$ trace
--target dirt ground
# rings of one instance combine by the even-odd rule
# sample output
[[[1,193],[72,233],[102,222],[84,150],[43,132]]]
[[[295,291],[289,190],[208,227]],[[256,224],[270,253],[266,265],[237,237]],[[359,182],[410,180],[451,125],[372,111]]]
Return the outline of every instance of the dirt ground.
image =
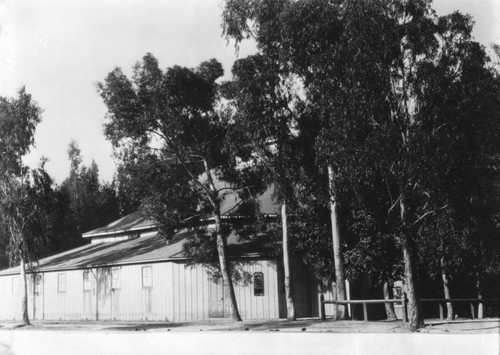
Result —
[[[221,332],[232,331],[291,332],[362,333],[366,334],[411,333],[406,324],[400,321],[335,321],[331,320],[321,321],[317,319],[302,319],[296,321],[278,320],[233,322],[226,320],[221,320],[201,322],[186,322],[182,323],[170,322],[94,322],[46,321],[33,321],[31,326],[23,326],[18,322],[6,322],[0,323],[0,329],[5,331],[12,330],[34,331],[38,330],[104,332],[139,331],[152,332],[184,332],[217,331]],[[444,334],[500,334],[500,318],[489,318],[480,320],[462,319],[451,321],[445,321],[437,319],[426,319],[426,326],[418,331],[419,333]]]
[[[292,322],[286,320],[231,322],[226,320],[194,323],[144,322],[35,322],[30,326],[23,327],[17,322],[0,323],[0,355],[52,355],[57,354],[86,355],[90,354],[109,355],[163,354],[190,355],[194,354],[215,355],[235,354],[244,355],[266,354],[307,355],[321,355],[330,354],[355,355],[366,354],[377,355],[399,354],[454,355],[470,354],[485,355],[500,355],[500,318],[479,320],[461,319],[450,322],[435,320],[427,320],[427,325],[418,332],[411,333],[402,321],[343,321],[304,319]]]

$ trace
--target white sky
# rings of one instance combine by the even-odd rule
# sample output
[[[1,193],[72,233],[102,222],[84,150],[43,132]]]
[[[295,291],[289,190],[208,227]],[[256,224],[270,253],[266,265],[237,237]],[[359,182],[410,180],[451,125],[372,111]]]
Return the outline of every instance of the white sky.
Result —
[[[228,44],[221,36],[221,9],[220,0],[10,0],[0,0],[0,96],[15,96],[17,89],[24,85],[44,111],[42,123],[38,126],[36,134],[36,147],[24,161],[35,167],[42,155],[50,158],[46,168],[59,184],[69,174],[69,164],[66,151],[70,140],[76,140],[81,149],[85,165],[94,159],[99,166],[101,178],[108,181],[112,178],[115,168],[110,144],[106,141],[102,132],[102,122],[105,112],[105,107],[95,88],[95,83],[102,80],[114,67],[119,66],[129,73],[132,65],[148,52],[152,52],[159,61],[162,69],[176,64],[195,68],[203,60],[217,58],[223,65],[228,76],[232,64],[237,57],[232,44]],[[475,33],[476,39],[486,44],[493,42],[500,43],[500,0],[435,0],[434,7],[441,16],[456,9],[472,14],[476,21]],[[239,57],[243,57],[254,51],[253,46],[248,45],[241,48]]]

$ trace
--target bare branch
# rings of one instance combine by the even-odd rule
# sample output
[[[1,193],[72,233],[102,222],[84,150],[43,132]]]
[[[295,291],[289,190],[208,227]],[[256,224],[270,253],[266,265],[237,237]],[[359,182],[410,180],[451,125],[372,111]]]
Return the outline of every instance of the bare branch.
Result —
[[[389,209],[388,212],[388,214],[390,214],[392,210],[401,199],[402,198],[402,194],[400,194],[400,196],[398,198],[392,205]]]
[[[211,205],[215,208],[215,203],[211,195],[211,191],[207,189],[207,187],[202,183],[198,180],[198,179],[188,167],[186,162],[184,161],[179,149],[172,141],[172,140],[165,136],[164,137],[164,138],[168,146],[172,149],[178,160],[178,161],[184,169],[188,174],[193,182],[203,190],[206,194],[208,198]],[[209,177],[211,180],[211,175]],[[212,184],[213,186],[213,182],[212,180]],[[205,159],[204,162],[206,162]],[[215,192],[215,187],[214,190]]]
[[[414,222],[413,225],[417,225],[416,224],[427,216],[431,214],[435,213],[435,210],[431,210],[433,211],[429,211],[425,213]]]

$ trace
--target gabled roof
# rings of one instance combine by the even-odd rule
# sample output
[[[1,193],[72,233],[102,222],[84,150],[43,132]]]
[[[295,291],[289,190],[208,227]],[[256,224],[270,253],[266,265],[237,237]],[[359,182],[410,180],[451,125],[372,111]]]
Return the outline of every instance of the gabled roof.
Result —
[[[55,271],[88,268],[107,265],[108,266],[165,261],[186,260],[183,250],[183,245],[187,236],[191,235],[196,232],[192,230],[178,234],[167,244],[162,237],[155,235],[122,241],[90,244],[45,258],[40,260],[34,270],[39,271]],[[238,236],[232,234],[228,239],[228,256],[233,258],[248,257],[259,257],[275,255],[275,250],[269,237],[259,236],[247,241],[239,240]],[[16,267],[0,271],[0,275],[19,274],[19,268]]]
[[[136,211],[112,222],[105,226],[87,232],[82,234],[82,238],[89,238],[110,236],[124,234],[130,234],[130,232],[140,232],[154,230],[156,227],[156,223],[151,219],[144,217],[140,211]],[[256,198],[261,212],[265,215],[275,215],[280,213],[280,207],[273,195],[274,188],[272,186]],[[223,199],[221,205],[221,212],[223,216],[227,216],[234,211],[236,206],[242,202],[235,194],[228,194]],[[218,189],[224,186],[222,186],[217,186]]]
[[[147,233],[139,238],[90,244],[39,260],[35,270],[50,271],[87,268],[105,265],[117,265],[175,260],[184,260],[183,245],[187,236],[194,234],[195,230],[179,233],[167,245],[164,240],[156,234],[156,223],[151,219],[144,217],[139,210],[117,220],[103,227],[82,234],[84,238],[99,238],[111,236],[131,235]],[[228,257],[257,257],[275,255],[275,249],[267,236],[261,236],[245,241],[239,240],[238,236],[232,234],[228,239]],[[262,213],[266,215],[275,215],[280,213],[280,207],[273,195],[273,188],[271,187],[257,198]],[[241,201],[233,194],[229,194],[221,202],[221,212],[228,218],[238,218],[243,216],[229,216]],[[19,273],[18,267],[0,271],[0,275],[15,274]],[[205,228],[201,226],[197,228]]]

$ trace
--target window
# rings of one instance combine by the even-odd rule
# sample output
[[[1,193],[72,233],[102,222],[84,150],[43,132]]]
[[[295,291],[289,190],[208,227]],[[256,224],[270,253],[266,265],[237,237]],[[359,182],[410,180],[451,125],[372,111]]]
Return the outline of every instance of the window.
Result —
[[[152,288],[152,270],[151,266],[145,266],[147,267],[142,267],[142,287],[145,288]]]
[[[62,293],[66,292],[66,280],[65,276],[66,276],[63,272],[62,274],[58,274],[58,292],[61,293]]]
[[[40,294],[41,292],[42,275],[36,275],[34,278],[35,295],[36,294]]]
[[[83,290],[86,291],[91,291],[92,288],[91,285],[90,271],[88,270],[84,270],[83,273]]]
[[[17,277],[13,277],[12,280],[12,294],[18,294],[19,292],[19,278]]]
[[[114,289],[120,289],[120,269],[118,268],[113,268],[111,271],[111,288]]]
[[[262,272],[255,272],[253,276],[254,284],[254,296],[263,296],[264,294],[264,276]]]

